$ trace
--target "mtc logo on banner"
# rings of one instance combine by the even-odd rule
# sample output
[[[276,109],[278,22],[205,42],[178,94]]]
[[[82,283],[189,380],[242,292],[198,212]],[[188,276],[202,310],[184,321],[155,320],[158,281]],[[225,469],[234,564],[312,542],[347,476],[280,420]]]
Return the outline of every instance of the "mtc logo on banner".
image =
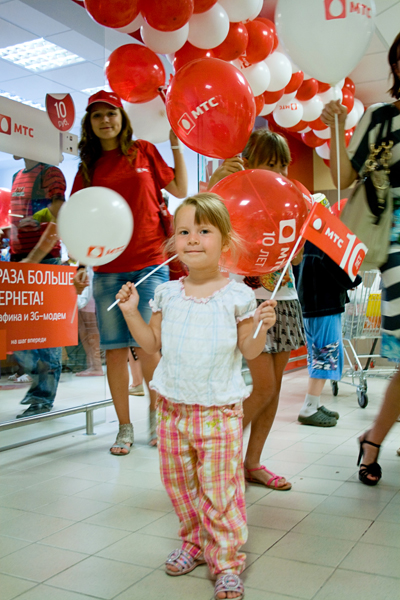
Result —
[[[367,246],[360,241],[343,223],[326,208],[317,202],[313,207],[301,230],[300,235],[322,250],[348,274],[351,280],[354,280],[358,272],[368,250]]]

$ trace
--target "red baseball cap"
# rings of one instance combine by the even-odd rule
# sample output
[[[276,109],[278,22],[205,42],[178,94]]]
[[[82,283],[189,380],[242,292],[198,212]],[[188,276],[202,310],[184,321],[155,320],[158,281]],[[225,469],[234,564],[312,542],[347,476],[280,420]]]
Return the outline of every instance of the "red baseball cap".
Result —
[[[89,98],[86,110],[93,104],[97,102],[101,102],[106,103],[118,108],[123,108],[122,102],[118,96],[113,92],[108,92],[104,90],[101,90],[96,93],[89,97]]]

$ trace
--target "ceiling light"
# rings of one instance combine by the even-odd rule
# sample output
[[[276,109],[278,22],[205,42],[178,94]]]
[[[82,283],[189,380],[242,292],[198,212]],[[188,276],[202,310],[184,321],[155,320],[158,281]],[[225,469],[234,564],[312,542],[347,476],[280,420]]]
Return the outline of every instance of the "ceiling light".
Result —
[[[35,72],[39,72],[71,65],[76,63],[83,62],[85,59],[41,38],[32,41],[0,49],[0,58]]]
[[[22,98],[17,95],[9,94],[11,93],[1,90],[0,91],[0,96],[2,96],[15,101],[22,103],[41,110],[44,111],[46,110],[44,106],[39,103],[36,103],[26,99]]]
[[[89,96],[90,96],[96,93],[101,90],[106,90],[104,91],[112,92],[112,91],[109,85],[104,85],[102,86],[95,87],[91,88],[87,88],[82,90],[81,91]]]

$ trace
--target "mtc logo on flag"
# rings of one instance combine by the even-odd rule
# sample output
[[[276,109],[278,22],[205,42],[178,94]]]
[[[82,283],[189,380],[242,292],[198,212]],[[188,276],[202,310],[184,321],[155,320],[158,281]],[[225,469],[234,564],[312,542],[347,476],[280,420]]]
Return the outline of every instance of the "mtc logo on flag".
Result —
[[[300,232],[300,235],[311,242],[323,251],[349,275],[350,279],[354,281],[357,274],[368,250],[367,246],[360,241],[343,223],[326,208],[317,202],[313,207]]]

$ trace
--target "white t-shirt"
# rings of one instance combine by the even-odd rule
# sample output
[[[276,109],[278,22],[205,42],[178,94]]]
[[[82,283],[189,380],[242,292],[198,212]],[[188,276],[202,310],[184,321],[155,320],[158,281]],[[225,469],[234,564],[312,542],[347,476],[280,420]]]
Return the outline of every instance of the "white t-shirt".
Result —
[[[258,276],[261,286],[254,290],[257,299],[266,300],[270,299],[282,272],[282,270],[277,270],[279,271]],[[279,289],[275,297],[276,301],[287,300],[298,300],[292,268],[290,265],[286,272]],[[243,283],[244,277],[240,275],[230,274],[230,279]]]
[[[154,373],[150,387],[171,401],[188,404],[199,404],[205,406],[223,406],[236,403],[246,398],[249,394],[241,373],[242,356],[237,345],[237,323],[254,315],[256,308],[256,302],[253,290],[243,284],[227,280],[227,285],[210,296],[200,299],[186,296],[182,278],[178,281],[170,281],[156,287],[154,299],[149,302],[153,312],[162,311],[162,358]]]

